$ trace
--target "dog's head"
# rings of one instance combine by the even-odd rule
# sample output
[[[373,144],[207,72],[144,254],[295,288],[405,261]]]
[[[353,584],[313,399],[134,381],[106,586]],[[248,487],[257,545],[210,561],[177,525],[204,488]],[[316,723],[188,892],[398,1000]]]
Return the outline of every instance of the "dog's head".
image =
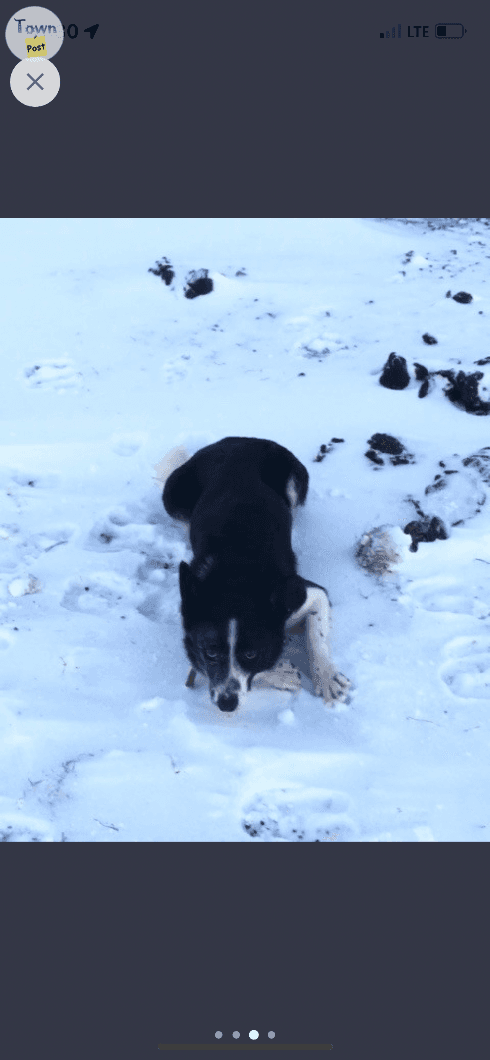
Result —
[[[205,578],[194,574],[185,562],[180,563],[180,583],[185,650],[194,669],[207,677],[211,697],[221,711],[234,711],[242,702],[252,687],[254,675],[274,668],[284,648],[284,624],[286,615],[284,604],[277,591],[258,586],[249,579],[231,585],[211,576],[212,563],[207,565]]]

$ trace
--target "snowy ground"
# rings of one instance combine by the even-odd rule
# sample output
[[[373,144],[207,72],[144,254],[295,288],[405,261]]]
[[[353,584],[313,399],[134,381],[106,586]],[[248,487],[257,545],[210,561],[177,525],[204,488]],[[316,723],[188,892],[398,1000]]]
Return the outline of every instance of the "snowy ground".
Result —
[[[489,356],[489,228],[483,221],[445,229],[361,219],[7,220],[1,221],[1,285],[3,304],[2,433],[0,451],[0,835],[7,841],[338,841],[487,841],[490,835],[489,725],[490,693],[490,510],[484,478],[462,461],[490,442],[490,420],[455,407],[438,385],[421,401],[415,380],[402,392],[379,386],[379,372],[392,350],[431,369],[457,367],[473,372],[475,360]],[[193,450],[229,434],[270,438],[290,448],[310,472],[310,495],[293,533],[301,574],[328,587],[334,610],[333,659],[355,685],[351,704],[329,710],[303,688],[299,693],[257,692],[237,714],[220,714],[203,691],[185,689],[188,666],[181,642],[177,572],[180,559],[189,556],[183,535],[164,514],[153,468],[170,448],[183,441]],[[402,527],[416,515],[410,497],[444,520],[450,536],[409,551],[405,544],[392,577],[377,578],[356,563],[355,546],[364,532],[380,525]],[[396,435],[412,458],[408,465],[374,464],[364,455],[375,432]],[[189,301],[182,293],[188,271],[207,267],[215,285],[212,293]],[[173,290],[147,270],[165,254],[177,272]],[[425,493],[442,463],[454,474],[445,492]],[[459,305],[446,291],[470,291],[472,303]],[[343,439],[318,463],[314,458],[332,437]],[[437,337],[437,345],[424,345],[423,333]]]

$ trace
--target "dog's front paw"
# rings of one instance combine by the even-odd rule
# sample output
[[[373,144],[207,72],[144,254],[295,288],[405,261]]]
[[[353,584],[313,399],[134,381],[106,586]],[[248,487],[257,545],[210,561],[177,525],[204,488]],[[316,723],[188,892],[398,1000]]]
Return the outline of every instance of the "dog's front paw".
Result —
[[[313,677],[314,692],[316,696],[322,697],[327,704],[331,705],[335,702],[348,702],[348,693],[352,683],[342,674],[338,671],[329,668],[322,671],[317,671]]]

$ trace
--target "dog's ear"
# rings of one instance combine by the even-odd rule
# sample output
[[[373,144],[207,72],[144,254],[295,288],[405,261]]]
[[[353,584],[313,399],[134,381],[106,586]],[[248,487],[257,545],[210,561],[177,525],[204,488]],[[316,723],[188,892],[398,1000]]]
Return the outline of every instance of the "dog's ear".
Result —
[[[306,592],[303,578],[299,575],[292,575],[276,587],[271,594],[270,599],[271,604],[274,610],[281,615],[281,618],[286,618],[301,607],[306,597]]]

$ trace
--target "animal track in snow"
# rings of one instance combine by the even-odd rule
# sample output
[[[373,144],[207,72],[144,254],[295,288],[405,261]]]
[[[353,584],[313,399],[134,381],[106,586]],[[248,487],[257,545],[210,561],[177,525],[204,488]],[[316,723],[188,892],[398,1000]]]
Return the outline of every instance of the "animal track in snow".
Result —
[[[136,606],[140,601],[140,595],[135,592],[130,580],[112,571],[91,572],[83,581],[79,578],[70,582],[61,601],[61,605],[71,611],[93,614],[101,614],[119,604],[126,606]]]
[[[68,543],[76,530],[75,524],[63,524],[65,525],[52,526],[43,531],[37,532],[26,537],[22,547],[32,555],[38,556],[45,552],[49,552],[57,547]]]
[[[154,523],[135,521],[142,518],[142,513],[136,505],[122,505],[108,511],[106,515],[96,522],[87,536],[84,547],[90,551],[106,553],[127,551],[139,554],[142,558],[130,580],[109,571],[87,575],[83,583],[78,579],[70,583],[63,598],[62,605],[72,610],[93,613],[100,613],[119,604],[125,608],[133,607],[154,622],[179,613],[178,570],[180,561],[189,556],[184,542],[165,535],[161,526]]]
[[[345,814],[351,800],[343,793],[321,788],[299,788],[295,789],[273,789],[256,795],[246,809],[241,825],[250,837],[264,840],[281,839],[292,842],[326,840],[334,833],[340,838],[348,831],[353,831],[352,820]]]
[[[27,826],[18,825],[15,830],[12,825],[0,826],[0,842],[38,842],[53,841],[45,825],[44,829],[37,832]]]
[[[439,669],[440,676],[454,695],[463,698],[490,699],[490,636],[481,636],[471,637],[465,636],[452,639],[445,645],[443,653],[447,660]]]
[[[490,605],[478,597],[476,586],[463,585],[460,579],[449,576],[442,575],[414,581],[408,588],[415,605],[427,611],[472,615],[478,618],[484,618],[490,615]]]
[[[181,559],[185,559],[186,551],[184,543],[166,538],[162,532],[161,527],[154,524],[131,521],[131,515],[123,506],[113,510],[94,524],[87,537],[84,546],[88,551],[115,552],[126,550],[145,555],[167,567],[178,565]]]
[[[118,432],[112,436],[112,450],[116,455],[124,457],[130,457],[140,450],[145,441],[146,437],[145,432]]]
[[[69,358],[64,357],[57,359],[43,359],[24,369],[26,385],[32,388],[53,389],[60,392],[68,388],[79,388],[82,383],[82,373],[76,370],[73,361]]]
[[[182,362],[190,360],[190,355],[186,354],[182,354],[180,357],[164,362],[161,368],[161,373],[164,383],[170,383],[184,379],[188,374],[188,366]]]

